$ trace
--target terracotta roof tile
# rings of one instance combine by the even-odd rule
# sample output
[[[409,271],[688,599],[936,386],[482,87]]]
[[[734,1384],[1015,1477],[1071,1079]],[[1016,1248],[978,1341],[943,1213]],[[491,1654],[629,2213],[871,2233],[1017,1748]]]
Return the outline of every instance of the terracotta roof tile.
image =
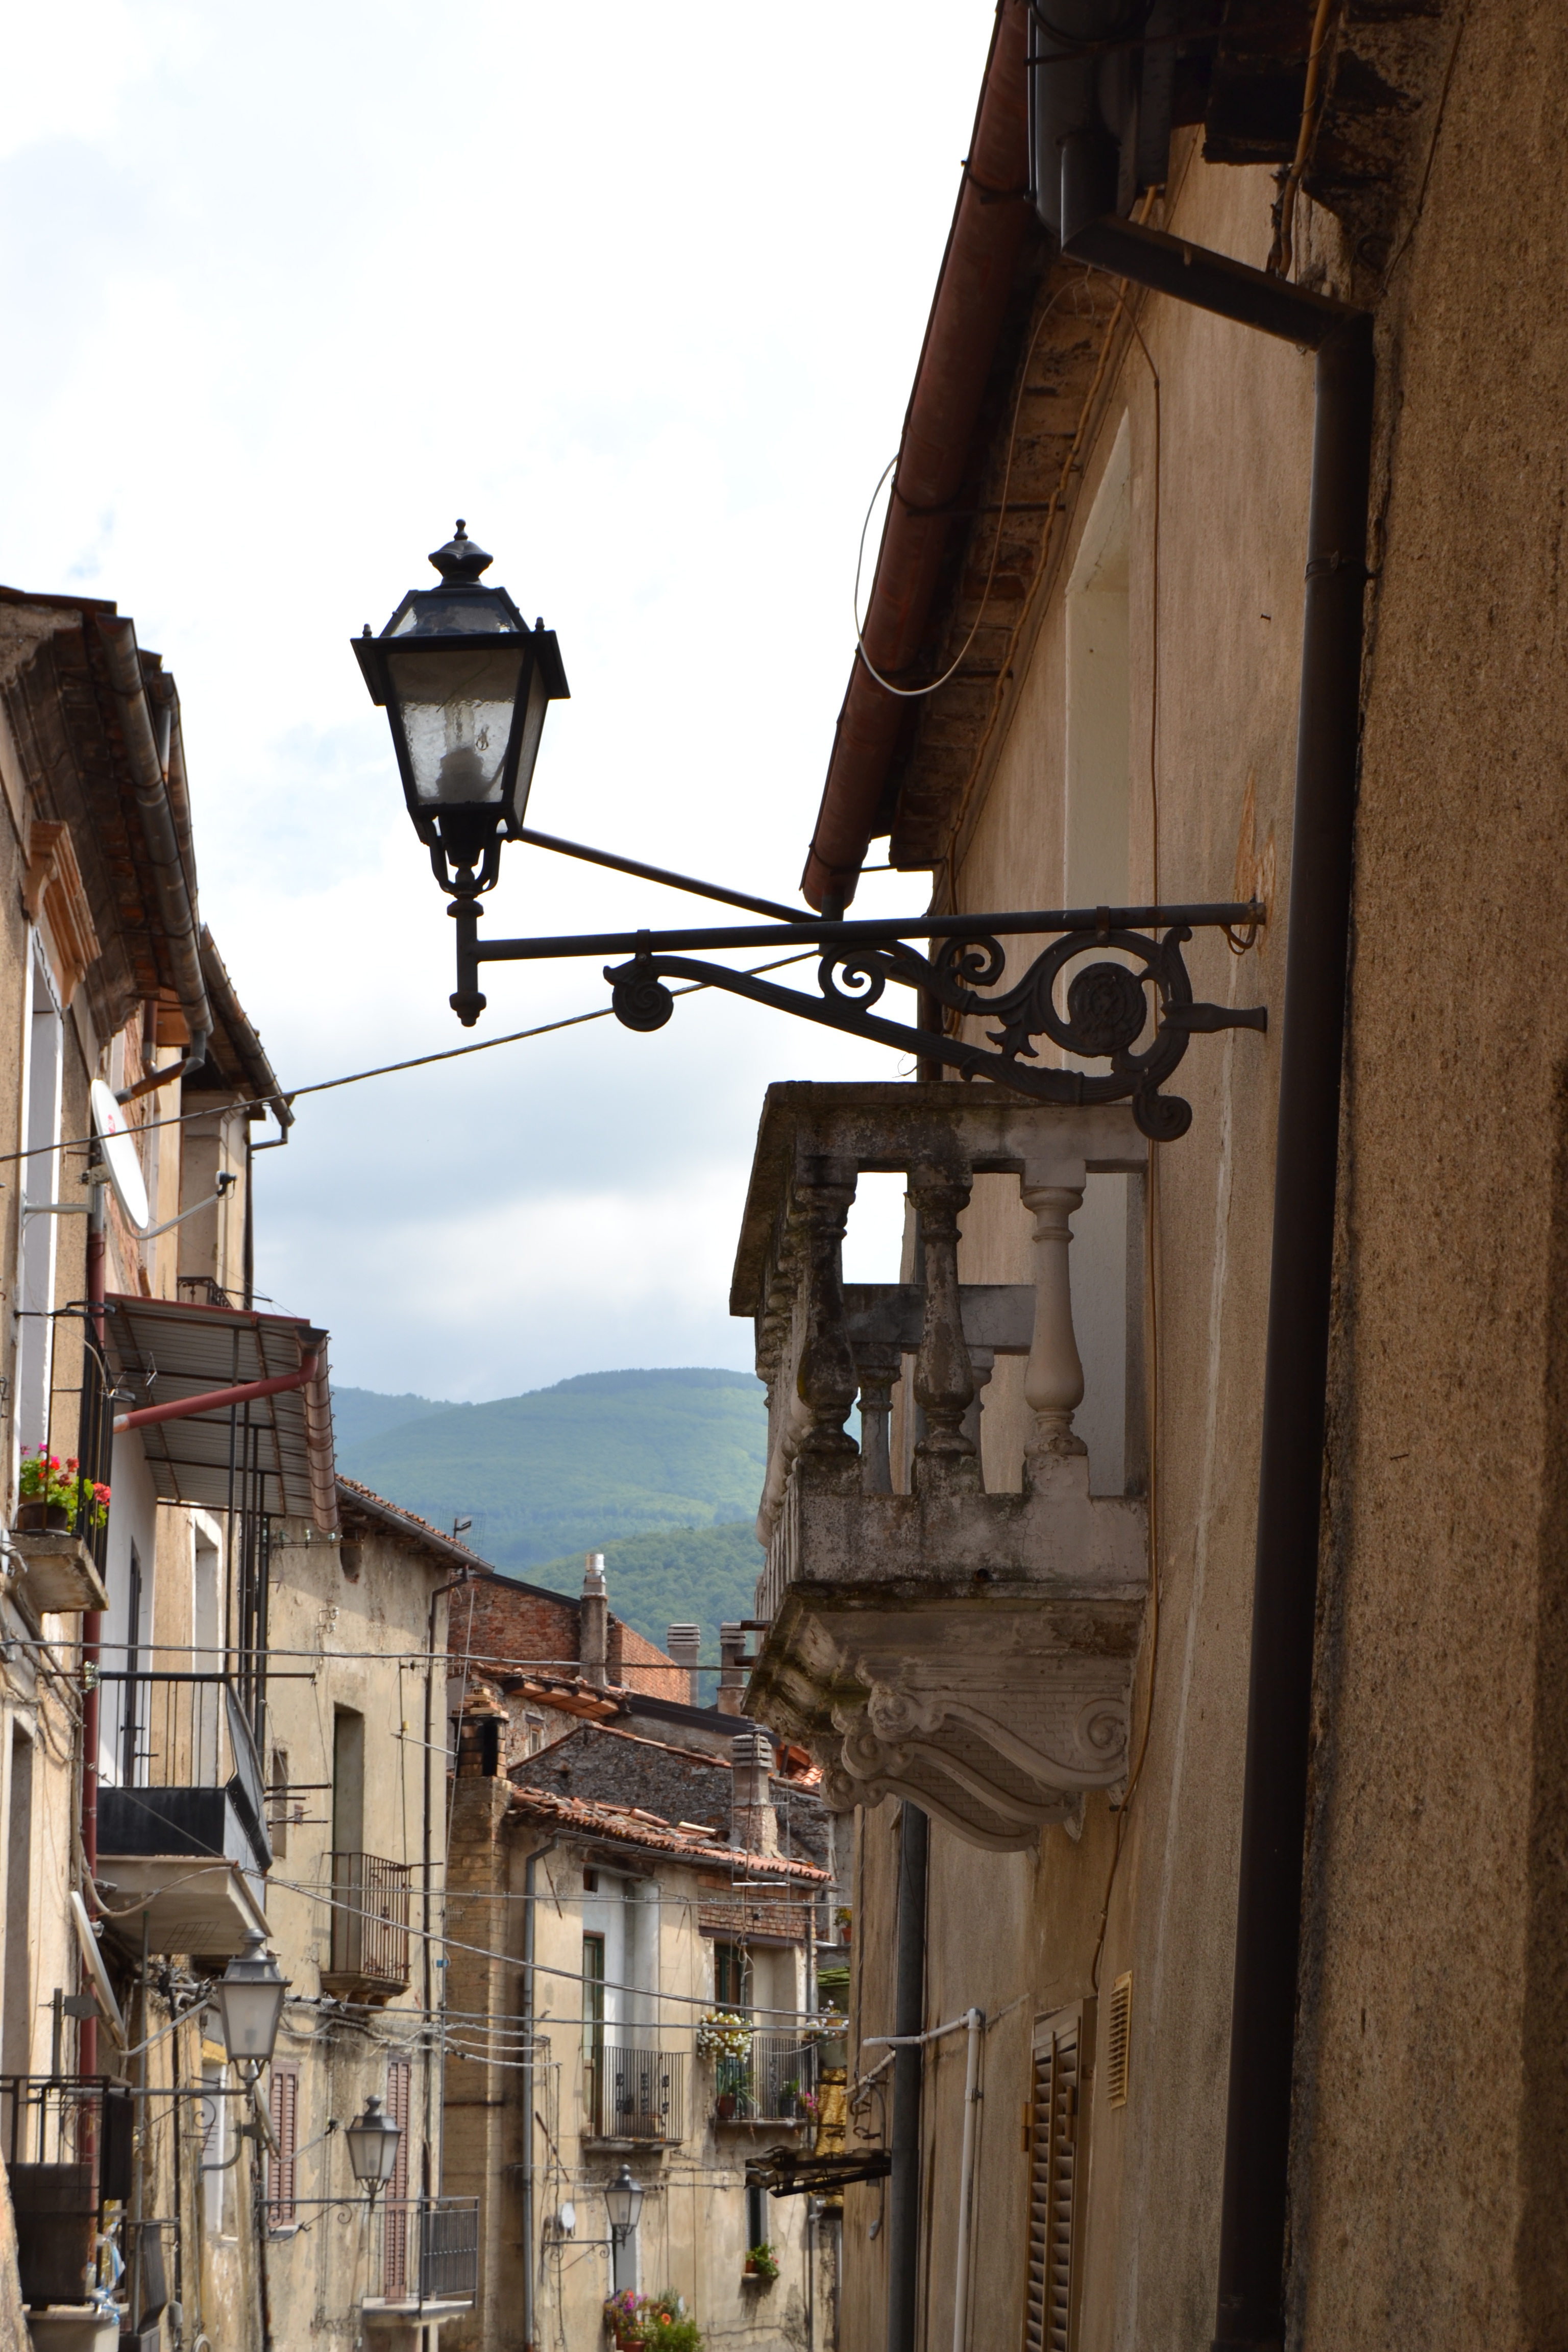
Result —
[[[336,1484],[351,1507],[357,1502],[375,1515],[402,1522],[412,1531],[430,1541],[433,1547],[463,1565],[491,1573],[490,1564],[452,1537],[416,1513],[380,1496],[340,1471],[336,1475]]]
[[[514,1812],[551,1822],[596,1839],[607,1839],[711,1863],[717,1861],[738,1866],[748,1878],[785,1878],[807,1886],[829,1884],[829,1873],[776,1855],[716,1844],[710,1833],[686,1832],[640,1810],[562,1796],[535,1788],[512,1786],[511,1796]]]

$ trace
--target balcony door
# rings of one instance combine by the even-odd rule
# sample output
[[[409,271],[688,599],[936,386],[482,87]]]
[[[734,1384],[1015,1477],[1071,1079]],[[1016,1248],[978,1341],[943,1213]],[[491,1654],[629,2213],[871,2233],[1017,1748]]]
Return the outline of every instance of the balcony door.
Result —
[[[588,2105],[588,2127],[591,2137],[604,2136],[605,1997],[605,1938],[602,1933],[584,1933],[583,1940],[582,1982],[583,1990],[583,2054]]]
[[[333,1895],[331,1969],[334,1976],[357,1976],[363,1969],[365,1939],[365,1904],[363,1855],[364,1764],[364,1718],[360,1713],[341,1708],[334,1713],[331,1805],[331,1875]]]

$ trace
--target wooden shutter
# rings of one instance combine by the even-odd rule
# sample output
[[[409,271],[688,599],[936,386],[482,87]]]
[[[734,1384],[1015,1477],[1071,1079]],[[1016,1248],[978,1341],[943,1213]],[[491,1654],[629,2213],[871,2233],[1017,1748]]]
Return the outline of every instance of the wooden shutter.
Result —
[[[268,2227],[271,2231],[298,2225],[296,2168],[299,2066],[273,2064],[269,2093],[269,2113],[279,2153],[268,2157]]]
[[[1089,2112],[1088,2092],[1093,2066],[1094,2001],[1090,2000],[1038,2019],[1034,2032],[1029,2131],[1028,2266],[1024,2336],[1025,2352],[1076,2352]]]
[[[410,2207],[408,2194],[412,2062],[405,2059],[393,2059],[388,2062],[386,2113],[401,2132],[395,2157],[393,2175],[384,2193],[383,2227],[384,2273],[383,2294],[388,2301],[403,2301],[410,2295]]]

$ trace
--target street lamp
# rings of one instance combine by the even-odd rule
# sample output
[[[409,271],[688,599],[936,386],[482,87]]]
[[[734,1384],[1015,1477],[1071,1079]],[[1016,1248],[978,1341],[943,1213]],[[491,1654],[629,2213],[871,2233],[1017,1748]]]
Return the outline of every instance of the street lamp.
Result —
[[[612,2231],[612,2242],[617,2246],[624,2244],[637,2228],[645,2195],[644,2188],[633,2179],[624,2161],[618,2173],[605,2188],[605,2198]]]
[[[225,1974],[212,1988],[212,2000],[220,2016],[228,2060],[256,2073],[271,2060],[289,1985],[275,1958],[267,1949],[264,1933],[254,1929],[249,1935],[243,1953],[231,1958]]]
[[[392,2180],[403,2129],[383,2111],[381,2100],[374,2095],[368,2097],[364,2112],[344,2131],[353,2177],[368,2190],[369,2200],[373,2203],[377,2189]]]
[[[540,620],[531,632],[507,592],[479,582],[493,559],[469,538],[460,518],[453,539],[427,558],[442,577],[439,588],[409,591],[381,633],[352,641],[372,698],[387,711],[408,811],[443,889],[460,899],[494,887],[501,840],[520,836],[548,702],[569,694],[555,636]]]

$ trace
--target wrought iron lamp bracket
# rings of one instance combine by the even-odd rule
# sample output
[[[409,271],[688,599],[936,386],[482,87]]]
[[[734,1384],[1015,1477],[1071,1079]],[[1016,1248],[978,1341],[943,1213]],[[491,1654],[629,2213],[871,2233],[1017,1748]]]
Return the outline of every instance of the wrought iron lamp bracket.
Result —
[[[1232,1009],[1194,1000],[1182,950],[1197,929],[1259,925],[1266,910],[1257,902],[918,919],[913,921],[805,921],[719,929],[478,942],[479,904],[470,897],[456,900],[458,986],[450,1003],[468,1026],[487,1002],[477,987],[480,962],[618,953],[627,960],[604,966],[616,1018],[632,1030],[651,1034],[668,1024],[675,1007],[669,980],[708,986],[956,1070],[966,1079],[984,1077],[1038,1100],[1073,1106],[1130,1099],[1138,1127],[1153,1140],[1174,1140],[1191,1125],[1191,1105],[1162,1090],[1196,1034],[1233,1028],[1267,1030],[1266,1008]],[[816,996],[682,950],[820,946]],[[1043,936],[1052,939],[1012,987],[1004,989],[1007,960],[1003,939]],[[915,992],[922,1003],[919,1025],[890,1020],[875,1011],[890,982]],[[1043,1066],[1038,1040],[1079,1061],[1106,1063],[1105,1071]],[[950,1032],[945,1015],[989,1023],[983,1044]],[[921,935],[933,942],[928,955],[909,944]]]

